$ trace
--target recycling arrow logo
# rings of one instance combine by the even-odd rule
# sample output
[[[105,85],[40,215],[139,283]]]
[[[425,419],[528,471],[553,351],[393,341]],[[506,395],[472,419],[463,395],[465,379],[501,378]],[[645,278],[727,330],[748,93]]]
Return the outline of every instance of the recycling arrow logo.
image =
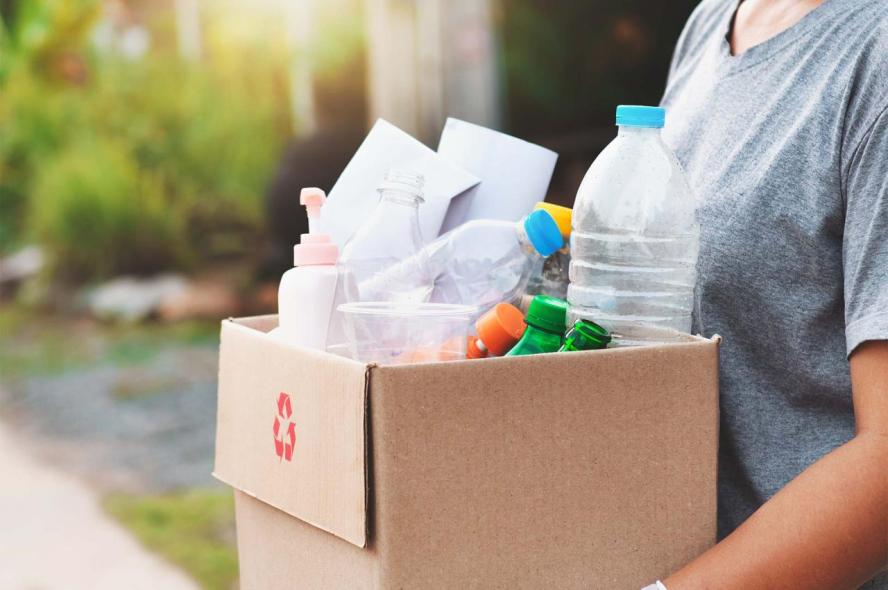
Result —
[[[291,461],[293,456],[296,436],[295,431],[295,422],[291,421],[292,413],[292,406],[290,396],[284,392],[280,392],[277,401],[277,410],[273,424],[273,428],[275,451],[280,461],[284,460]]]

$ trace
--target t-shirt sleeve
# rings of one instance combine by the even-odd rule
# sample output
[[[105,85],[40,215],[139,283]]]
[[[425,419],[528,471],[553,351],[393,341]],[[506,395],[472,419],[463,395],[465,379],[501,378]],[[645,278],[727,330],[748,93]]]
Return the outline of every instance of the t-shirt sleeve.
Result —
[[[847,351],[849,356],[861,343],[872,340],[888,340],[888,107],[885,108],[869,128],[852,154],[846,177],[843,255],[846,335]]]

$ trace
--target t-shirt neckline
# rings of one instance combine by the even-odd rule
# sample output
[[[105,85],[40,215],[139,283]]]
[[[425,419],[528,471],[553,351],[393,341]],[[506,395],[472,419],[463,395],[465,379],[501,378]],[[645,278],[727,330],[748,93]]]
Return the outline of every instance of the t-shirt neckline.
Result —
[[[836,12],[840,10],[847,1],[858,2],[860,0],[826,0],[809,12],[793,25],[770,38],[750,48],[736,56],[731,54],[730,37],[736,13],[743,0],[734,0],[728,3],[728,9],[723,17],[720,27],[722,34],[718,39],[719,43],[719,56],[723,68],[733,71],[749,68],[768,59],[807,34],[815,27]]]

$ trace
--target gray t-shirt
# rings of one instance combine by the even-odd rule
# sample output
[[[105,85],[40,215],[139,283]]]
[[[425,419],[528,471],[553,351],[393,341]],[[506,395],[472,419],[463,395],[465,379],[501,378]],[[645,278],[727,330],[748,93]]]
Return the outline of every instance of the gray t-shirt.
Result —
[[[855,435],[848,356],[864,340],[888,340],[888,0],[827,0],[790,29],[734,58],[726,38],[738,0],[704,0],[693,13],[678,43],[663,103],[668,110],[664,139],[674,149],[700,202],[701,243],[694,329],[705,335],[721,334],[721,439],[719,479],[719,534],[724,537],[800,472]],[[888,578],[878,584],[869,587],[888,588]]]

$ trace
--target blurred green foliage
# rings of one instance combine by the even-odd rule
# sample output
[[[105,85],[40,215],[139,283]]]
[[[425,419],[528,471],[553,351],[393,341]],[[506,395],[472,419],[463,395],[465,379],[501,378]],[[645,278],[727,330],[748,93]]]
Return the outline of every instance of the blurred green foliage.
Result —
[[[111,496],[105,500],[105,509],[127,526],[144,545],[174,562],[194,577],[204,590],[232,590],[236,587],[238,571],[234,530],[234,505],[231,491],[194,490],[185,493],[157,496],[131,496],[119,494]]]
[[[0,44],[0,150],[0,252],[26,240],[37,240],[48,251],[56,276],[78,282],[123,273],[145,273],[193,266],[196,262],[248,252],[254,249],[262,220],[263,193],[284,142],[292,130],[286,89],[287,53],[283,28],[264,19],[260,30],[250,28],[243,15],[208,11],[204,16],[203,59],[190,62],[177,56],[170,14],[158,11],[148,26],[153,41],[149,52],[137,58],[94,46],[89,37],[99,16],[100,3],[94,0],[26,0],[19,3],[13,21],[5,23]]]
[[[36,375],[56,375],[69,371],[107,363],[116,367],[136,367],[148,364],[164,351],[197,347],[214,347],[218,345],[219,325],[217,321],[194,320],[171,323],[154,323],[141,325],[135,330],[132,325],[101,323],[85,318],[62,318],[47,315],[40,310],[14,305],[0,306],[0,382],[16,380]]]
[[[105,276],[129,272],[148,272],[169,266],[177,266],[184,261],[183,245],[184,225],[176,210],[185,208],[166,201],[160,177],[140,170],[127,145],[120,141],[113,142],[104,138],[76,138],[55,156],[46,160],[34,184],[30,206],[30,226],[42,245],[53,253],[54,275],[74,279],[82,277]]]
[[[35,88],[36,72],[41,72],[46,79],[55,78],[58,73],[53,69],[62,66],[63,60],[80,42],[92,26],[97,13],[94,1],[79,0],[68,2],[50,2],[28,1],[14,3],[15,11],[3,15],[7,20],[0,19],[0,251],[18,238],[23,230],[28,188],[38,161],[50,156],[59,148],[60,134],[75,105],[52,92],[41,94],[42,89]]]
[[[0,66],[0,82],[4,81],[18,66],[47,71],[65,66],[59,57],[77,50],[95,22],[98,12],[98,2],[94,0],[20,0],[3,2],[4,11],[0,16]]]

